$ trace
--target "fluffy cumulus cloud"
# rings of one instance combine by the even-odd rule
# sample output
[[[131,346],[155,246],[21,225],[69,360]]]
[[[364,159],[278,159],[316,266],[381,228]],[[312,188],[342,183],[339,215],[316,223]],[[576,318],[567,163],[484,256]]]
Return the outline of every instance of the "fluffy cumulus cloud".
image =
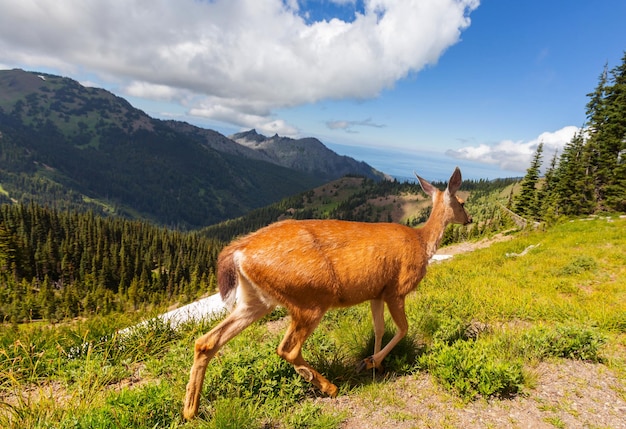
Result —
[[[446,155],[458,159],[473,161],[481,163],[496,165],[504,170],[522,172],[526,171],[530,165],[532,158],[536,151],[539,144],[543,142],[544,148],[543,153],[545,157],[551,158],[557,152],[561,152],[563,148],[580,129],[574,126],[567,126],[554,132],[545,132],[541,134],[536,138],[530,141],[517,141],[505,140],[493,145],[481,144],[477,146],[468,146],[455,150],[447,150]],[[544,162],[544,166],[548,163]]]
[[[166,1],[127,0],[118,2],[73,0],[0,0],[0,56],[6,62],[30,67],[56,69],[71,75],[81,71],[97,75],[99,79],[125,89],[127,94],[161,100],[165,99],[188,103],[190,112],[239,125],[274,128],[283,126],[272,114],[275,109],[330,99],[374,97],[400,79],[436,62],[446,49],[459,41],[461,32],[470,25],[469,13],[478,6],[478,0],[366,0],[362,3],[348,0],[332,0],[343,8],[352,4],[355,10],[350,19],[323,19],[311,22],[306,8],[309,1],[287,0],[188,0]]]

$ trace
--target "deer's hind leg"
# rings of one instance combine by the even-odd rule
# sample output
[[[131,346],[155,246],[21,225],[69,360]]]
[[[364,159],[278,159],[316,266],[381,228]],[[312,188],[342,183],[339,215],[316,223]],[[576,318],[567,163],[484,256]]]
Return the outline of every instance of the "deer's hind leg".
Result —
[[[194,352],[194,362],[191,369],[189,382],[186,388],[186,393],[183,414],[188,421],[197,415],[203,382],[208,364],[222,346],[241,332],[252,323],[269,313],[275,306],[262,297],[251,284],[243,280],[239,284],[237,305],[232,313],[213,329],[196,340]]]
[[[326,311],[318,310],[319,311],[295,312],[291,313],[292,321],[282,341],[276,352],[285,360],[293,365],[296,371],[306,380],[310,382],[327,395],[331,397],[335,397],[338,390],[336,386],[329,381],[312,367],[302,356],[302,346],[306,340],[318,325]]]

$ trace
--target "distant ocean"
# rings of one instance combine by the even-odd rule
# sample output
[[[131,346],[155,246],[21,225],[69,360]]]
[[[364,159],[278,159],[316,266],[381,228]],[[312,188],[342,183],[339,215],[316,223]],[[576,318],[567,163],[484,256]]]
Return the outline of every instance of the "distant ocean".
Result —
[[[519,177],[524,176],[524,172],[502,170],[498,166],[456,159],[442,153],[430,152],[414,152],[406,150],[351,146],[325,142],[324,144],[339,154],[351,157],[359,161],[363,161],[375,168],[395,178],[399,181],[414,180],[413,171],[430,181],[447,181],[456,166],[460,166],[464,179],[485,179],[489,180],[500,178]]]

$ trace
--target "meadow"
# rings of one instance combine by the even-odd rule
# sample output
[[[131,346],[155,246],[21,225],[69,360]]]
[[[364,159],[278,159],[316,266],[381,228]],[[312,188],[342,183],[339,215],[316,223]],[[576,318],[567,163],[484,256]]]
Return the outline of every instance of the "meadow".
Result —
[[[181,410],[195,339],[220,321],[214,318],[184,325],[175,330],[161,322],[153,322],[122,335],[117,331],[155,315],[131,314],[84,319],[53,325],[38,323],[0,326],[0,428],[340,428],[357,408],[329,406],[333,403],[361,403],[394,404],[398,420],[418,428],[417,418],[408,411],[398,412],[391,384],[427,373],[441,389],[456,399],[455,407],[463,408],[479,401],[504,401],[529,395],[540,387],[534,370],[544,362],[580,361],[605,368],[621,382],[610,387],[621,401],[626,401],[626,218],[613,216],[565,221],[550,227],[515,232],[513,238],[431,265],[425,279],[406,301],[410,332],[385,361],[385,373],[356,374],[355,365],[373,349],[372,323],[368,304],[329,312],[304,347],[304,357],[341,389],[337,400],[319,400],[320,394],[274,353],[289,318],[281,309],[257,323],[226,345],[208,367],[199,418],[189,423],[182,421]],[[549,416],[543,420],[553,427],[564,427],[562,421]],[[385,342],[393,335],[393,325],[388,317]]]

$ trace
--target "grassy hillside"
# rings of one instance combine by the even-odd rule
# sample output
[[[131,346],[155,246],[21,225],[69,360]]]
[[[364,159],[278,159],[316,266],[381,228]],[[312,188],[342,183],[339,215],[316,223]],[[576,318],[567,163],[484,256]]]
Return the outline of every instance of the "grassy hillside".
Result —
[[[422,193],[418,184],[410,182],[386,181],[378,182],[360,177],[346,176],[303,193],[282,200],[277,203],[251,211],[244,216],[213,225],[202,230],[203,235],[229,242],[233,237],[251,232],[276,221],[289,218],[298,219],[337,219],[370,222],[392,222],[415,226],[425,222],[430,213],[431,201]],[[502,229],[511,223],[506,214],[502,213],[501,206],[506,205],[517,180],[511,178],[492,181],[464,181],[459,195],[466,200],[466,206],[473,217],[474,223],[470,228],[460,227],[451,228],[446,238],[448,243],[471,237],[476,238]],[[444,190],[445,183],[433,183]]]
[[[10,428],[35,427],[82,428],[180,428],[339,428],[344,421],[356,428],[366,424],[400,427],[456,427],[463,424],[463,410],[474,410],[482,398],[491,398],[487,406],[506,408],[505,425],[528,427],[526,419],[536,415],[540,424],[564,428],[569,420],[575,426],[615,426],[626,405],[626,297],[626,218],[595,218],[561,223],[549,229],[519,232],[511,239],[431,266],[425,279],[406,303],[411,332],[384,362],[387,372],[382,375],[356,374],[353,365],[371,352],[373,337],[368,305],[330,312],[305,346],[304,356],[341,389],[337,400],[316,399],[318,394],[275,354],[286,323],[280,310],[234,339],[208,367],[200,418],[186,425],[181,419],[182,400],[192,358],[193,340],[216,324],[215,320],[187,324],[179,332],[156,323],[128,336],[115,335],[116,330],[136,322],[130,318],[84,320],[61,326],[4,326],[0,333],[0,426]],[[611,383],[602,383],[603,397],[612,399],[609,407],[598,404],[591,415],[583,402],[587,390],[594,382],[564,385],[565,397],[555,404],[537,399],[543,385],[536,369],[542,365],[563,365],[580,360]],[[427,398],[410,387],[426,376],[437,383]],[[490,426],[491,414],[482,413],[482,425]],[[423,420],[438,406],[437,420]],[[394,332],[388,319],[388,337]],[[403,395],[395,395],[401,382]],[[425,401],[432,408],[418,408]]]

